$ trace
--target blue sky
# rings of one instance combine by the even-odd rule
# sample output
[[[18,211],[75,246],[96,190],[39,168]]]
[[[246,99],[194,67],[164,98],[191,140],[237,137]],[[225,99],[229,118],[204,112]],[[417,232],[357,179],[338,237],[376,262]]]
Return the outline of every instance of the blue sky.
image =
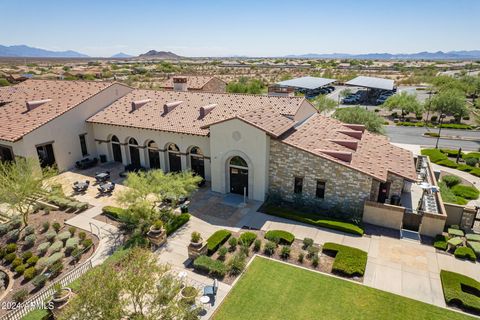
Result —
[[[273,56],[308,53],[358,53],[379,52],[402,53],[425,51],[475,50],[480,48],[480,1],[476,0],[362,0],[350,0],[308,1],[300,0],[252,1],[248,0],[234,1],[199,1],[187,0],[171,1],[49,0],[1,0],[0,12],[3,27],[0,33],[0,45],[24,44],[54,50],[74,50],[94,56],[107,56],[121,51],[131,54],[139,54],[151,49],[172,51],[184,56],[219,56],[232,55]]]

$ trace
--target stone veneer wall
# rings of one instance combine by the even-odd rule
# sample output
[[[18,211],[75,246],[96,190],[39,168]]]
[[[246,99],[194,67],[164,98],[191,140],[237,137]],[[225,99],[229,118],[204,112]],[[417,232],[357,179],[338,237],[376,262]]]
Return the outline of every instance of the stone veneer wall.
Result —
[[[388,173],[387,177],[387,181],[391,183],[390,188],[390,190],[388,195],[389,199],[392,195],[401,195],[404,184],[404,178],[403,178],[391,173]]]
[[[328,207],[334,207],[339,206],[344,210],[353,209],[363,212],[364,201],[369,199],[372,187],[372,178],[367,175],[323,158],[298,149],[278,141],[272,139],[270,145],[269,180],[269,192],[279,192],[282,197],[286,200],[292,201],[294,198],[294,177],[303,177],[303,189],[302,193],[305,198],[312,200]],[[316,183],[318,179],[326,182],[325,199],[316,199]]]

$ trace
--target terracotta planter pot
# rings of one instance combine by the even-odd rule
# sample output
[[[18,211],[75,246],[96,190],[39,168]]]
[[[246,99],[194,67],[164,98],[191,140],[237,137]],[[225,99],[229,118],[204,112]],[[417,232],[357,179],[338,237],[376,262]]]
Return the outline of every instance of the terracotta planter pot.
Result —
[[[70,297],[72,292],[70,288],[67,287],[63,288],[62,289],[62,296],[58,297],[55,296],[55,293],[52,299],[53,302],[56,303],[63,303],[67,301],[68,301],[69,297]]]
[[[203,243],[201,242],[196,242],[198,243],[192,242],[190,242],[190,246],[193,248],[197,248],[197,249],[202,247]]]
[[[155,229],[154,226],[151,226],[149,230],[150,233],[155,234],[160,234],[164,231],[163,227],[162,229]]]

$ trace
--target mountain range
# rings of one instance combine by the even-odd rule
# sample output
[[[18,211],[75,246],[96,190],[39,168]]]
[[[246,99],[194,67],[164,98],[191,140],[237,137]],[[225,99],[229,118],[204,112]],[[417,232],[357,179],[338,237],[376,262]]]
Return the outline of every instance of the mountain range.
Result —
[[[144,58],[163,59],[178,59],[182,58],[182,57],[169,51],[161,51],[151,50],[147,52],[138,56],[140,58]]]
[[[74,51],[70,50],[66,51],[53,51],[21,45],[6,46],[0,45],[0,57],[37,57],[60,58],[85,58],[89,56],[84,54]]]
[[[297,58],[320,59],[357,59],[400,60],[461,60],[480,59],[480,50],[473,50],[467,51],[463,51],[453,51],[445,52],[441,51],[433,52],[424,52],[400,54],[382,53],[352,54],[343,53],[321,54],[314,53],[298,55],[287,55],[282,58]]]
[[[121,52],[116,54],[115,54],[110,57],[112,58],[130,58],[134,56]]]

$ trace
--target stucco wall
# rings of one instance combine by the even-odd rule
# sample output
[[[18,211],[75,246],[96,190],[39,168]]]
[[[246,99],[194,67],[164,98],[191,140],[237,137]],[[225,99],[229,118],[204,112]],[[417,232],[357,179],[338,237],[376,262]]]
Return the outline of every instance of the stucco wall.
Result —
[[[206,180],[210,180],[210,145],[209,138],[205,136],[190,135],[127,127],[91,123],[90,126],[94,136],[97,140],[96,145],[97,155],[103,154],[107,156],[108,161],[113,161],[113,155],[110,142],[102,142],[111,140],[112,135],[116,135],[122,144],[121,147],[123,163],[126,165],[130,163],[129,148],[126,144],[130,138],[134,138],[141,147],[146,146],[151,139],[156,142],[159,148],[160,162],[161,168],[165,171],[169,171],[168,164],[168,153],[161,150],[165,150],[167,145],[174,142],[179,148],[183,169],[191,169],[190,162],[190,158],[187,154],[193,146],[199,147],[202,151],[205,157],[205,170]],[[140,161],[142,166],[148,168],[150,167],[147,148],[140,148]]]
[[[91,154],[95,154],[95,146],[92,133],[88,129],[85,120],[126,94],[133,89],[119,84],[114,84],[67,112],[28,134],[23,137],[23,138],[14,149],[14,153],[18,155],[38,159],[36,145],[42,144],[48,142],[53,142],[53,148],[56,162],[59,170],[64,171],[74,166],[75,162],[83,158],[80,145],[79,135],[86,133],[87,150]]]
[[[241,156],[248,163],[249,169],[248,197],[255,200],[264,201],[268,186],[268,157],[270,138],[262,131],[244,122],[237,119],[226,121],[210,126],[210,133],[211,166],[212,174],[212,190],[223,193],[228,193],[230,188],[229,180],[228,163],[231,158],[235,156]]]
[[[366,201],[364,205],[363,222],[397,230],[401,230],[405,208],[397,206],[393,206],[388,204],[384,204],[371,201]]]
[[[431,214],[425,213],[422,218],[422,220],[419,231],[420,234],[432,237],[434,237],[438,234],[442,233],[444,229],[446,220],[446,217],[441,215],[435,214]]]
[[[460,225],[461,223],[463,213],[464,209],[464,206],[453,204],[448,203],[444,203],[444,206],[447,214],[446,225],[450,226],[451,225]]]
[[[217,78],[212,78],[211,80],[206,83],[203,87],[201,91],[209,92],[224,93],[226,92],[226,88],[227,84],[223,81]]]
[[[275,140],[271,140],[270,151],[269,190],[273,192],[279,192],[282,197],[287,200],[293,200],[294,196],[294,181],[295,177],[304,177],[302,195],[306,198],[317,202],[326,207],[332,207],[339,206],[345,209],[355,209],[361,212],[363,208],[364,201],[369,199],[372,181],[372,178],[365,174],[359,172],[337,163],[311,154]],[[320,199],[316,198],[316,188],[317,180],[321,180],[326,182],[324,199]]]

